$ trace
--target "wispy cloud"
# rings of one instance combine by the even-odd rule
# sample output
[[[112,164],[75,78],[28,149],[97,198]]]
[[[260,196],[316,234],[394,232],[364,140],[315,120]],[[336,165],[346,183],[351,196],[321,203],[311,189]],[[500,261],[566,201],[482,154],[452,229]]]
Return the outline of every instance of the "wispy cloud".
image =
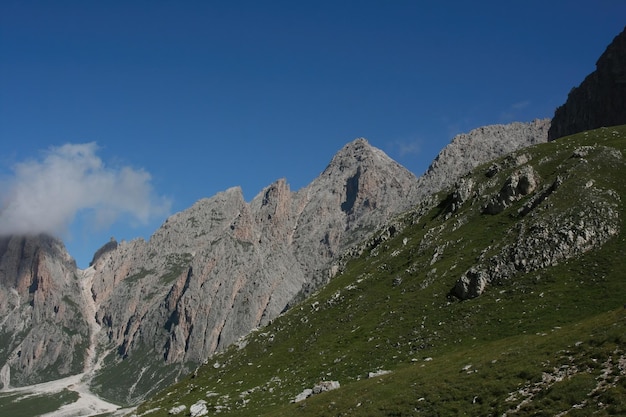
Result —
[[[520,113],[529,107],[531,103],[529,100],[524,100],[512,104],[500,114],[500,119],[505,122],[515,121],[520,117]]]
[[[170,207],[170,200],[156,196],[152,188],[150,174],[142,169],[135,169],[127,166],[110,168],[97,156],[98,146],[93,142],[81,144],[68,144],[58,147],[52,147],[43,154],[41,159],[17,163],[12,170],[12,175],[0,184],[0,235],[50,233],[58,236],[65,234],[79,212],[89,211],[94,229],[107,228],[122,216],[144,224],[154,217],[168,214]]]
[[[526,101],[521,101],[513,104],[512,103],[511,108],[515,110],[520,110],[525,108],[529,106],[530,105],[530,101],[528,100],[524,100]]]
[[[394,140],[389,142],[389,147],[393,152],[396,156],[403,157],[410,155],[417,155],[421,152],[420,140]]]

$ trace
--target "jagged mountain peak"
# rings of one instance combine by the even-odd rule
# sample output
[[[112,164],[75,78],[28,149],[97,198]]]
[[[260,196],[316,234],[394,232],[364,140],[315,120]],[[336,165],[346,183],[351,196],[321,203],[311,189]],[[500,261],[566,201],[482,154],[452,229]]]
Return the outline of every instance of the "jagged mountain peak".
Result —
[[[383,151],[371,145],[367,139],[360,137],[348,143],[337,152],[332,159],[322,175],[327,174],[328,175],[335,170],[343,171],[357,165],[365,166],[366,167],[372,165],[380,166],[389,165],[404,169],[392,159]]]

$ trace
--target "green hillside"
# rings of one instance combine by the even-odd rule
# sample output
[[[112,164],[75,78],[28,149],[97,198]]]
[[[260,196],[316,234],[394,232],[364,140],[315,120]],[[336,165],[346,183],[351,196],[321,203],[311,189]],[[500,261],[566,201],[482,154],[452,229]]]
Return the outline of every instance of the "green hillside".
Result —
[[[624,201],[626,197],[626,125],[587,132],[523,150],[475,170],[457,189],[441,193],[393,222],[347,256],[341,271],[325,288],[226,351],[209,359],[206,365],[135,410],[140,416],[164,416],[180,410],[179,415],[189,415],[191,405],[204,401],[210,415],[324,416],[551,415],[625,415],[626,407],[626,257]],[[460,276],[488,278],[482,294],[462,300],[456,296]],[[532,191],[511,197],[506,191],[519,170],[535,173],[536,186]],[[338,381],[341,388],[314,395],[298,403],[291,402],[306,388],[312,388],[321,381]],[[380,376],[367,376],[376,371],[390,371]],[[496,209],[500,196],[506,201]]]

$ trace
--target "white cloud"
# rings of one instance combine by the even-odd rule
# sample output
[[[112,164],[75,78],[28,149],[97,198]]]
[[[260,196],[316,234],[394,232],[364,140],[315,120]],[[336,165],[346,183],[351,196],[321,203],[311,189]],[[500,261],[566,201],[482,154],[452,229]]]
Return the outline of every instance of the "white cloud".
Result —
[[[167,214],[171,203],[166,199],[155,196],[152,187],[150,174],[144,170],[127,167],[115,168],[108,168],[96,154],[98,146],[93,142],[82,144],[71,144],[50,148],[41,160],[34,160],[18,163],[13,168],[13,175],[0,185],[0,235],[49,233],[58,236],[66,233],[78,213],[85,210],[90,211],[94,229],[107,228],[122,216],[127,217],[144,224],[154,217]]]

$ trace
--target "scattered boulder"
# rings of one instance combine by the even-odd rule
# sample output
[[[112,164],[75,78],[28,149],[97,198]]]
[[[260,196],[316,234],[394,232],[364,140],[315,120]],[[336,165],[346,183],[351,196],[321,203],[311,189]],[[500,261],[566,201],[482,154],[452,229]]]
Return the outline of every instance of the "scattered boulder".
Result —
[[[379,370],[377,371],[368,373],[368,378],[372,378],[384,375],[389,374],[392,372],[388,370]]]
[[[173,415],[177,415],[181,413],[185,410],[186,410],[186,406],[184,405],[178,405],[180,406],[175,406],[171,408],[168,412],[168,414]]]
[[[340,388],[340,383],[337,381],[321,381],[313,387],[313,394],[318,394],[324,392],[329,391]]]
[[[309,388],[307,388],[297,395],[293,401],[293,402],[297,403],[302,401],[306,399],[312,395],[313,394],[313,390]]]
[[[296,403],[304,400],[308,398],[313,395],[319,394],[323,392],[334,390],[340,388],[340,383],[337,381],[321,381],[312,388],[304,389],[301,393],[296,396],[292,402]]]
[[[193,417],[200,417],[208,415],[207,401],[203,400],[199,400],[199,401],[192,405],[189,410],[190,412],[190,416]]]

